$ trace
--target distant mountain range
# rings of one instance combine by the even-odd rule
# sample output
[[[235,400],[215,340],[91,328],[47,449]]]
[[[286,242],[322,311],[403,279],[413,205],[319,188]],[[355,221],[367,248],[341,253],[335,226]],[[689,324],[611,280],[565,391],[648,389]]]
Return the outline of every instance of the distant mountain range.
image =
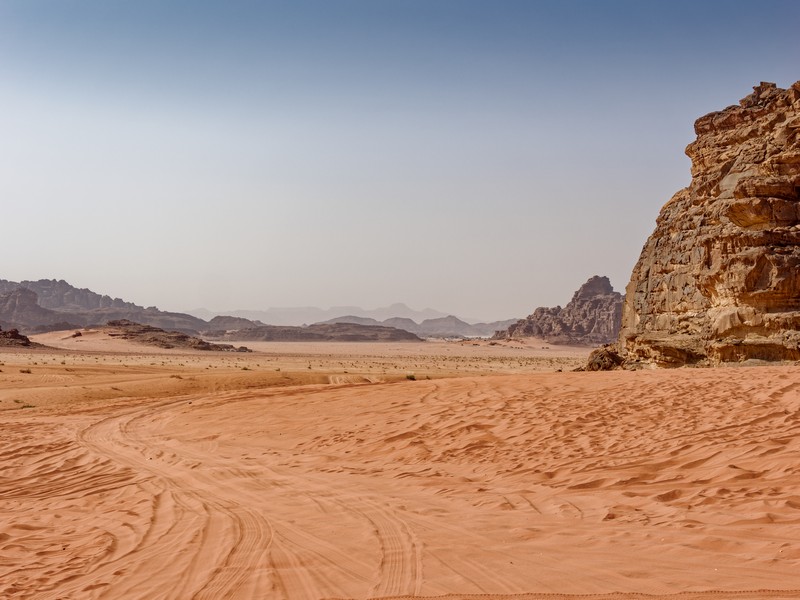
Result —
[[[486,323],[470,324],[452,315],[437,318],[425,319],[420,324],[409,318],[395,317],[379,321],[373,318],[348,315],[328,320],[323,323],[351,323],[363,325],[392,327],[405,330],[422,337],[490,337],[500,330],[504,330],[516,322],[516,319]]]
[[[163,311],[153,306],[145,307],[117,298],[74,287],[62,279],[14,282],[0,279],[0,327],[6,330],[14,328],[26,333],[31,333],[105,325],[108,321],[124,320],[187,334],[228,339],[265,339],[288,340],[321,339],[364,340],[415,339],[419,337],[484,337],[508,326],[516,320],[471,324],[459,318],[430,309],[415,311],[402,303],[373,310],[366,310],[355,307],[336,307],[326,310],[315,308],[286,308],[263,311],[235,311],[229,315],[214,316],[211,312],[199,310],[191,314]],[[286,325],[287,321],[317,324],[310,327]],[[330,327],[345,324],[356,325],[360,327]],[[391,333],[391,327],[404,333]],[[352,314],[335,314],[345,310]]]
[[[317,323],[305,327],[264,325],[228,332],[208,332],[206,336],[216,340],[228,340],[240,342],[261,341],[340,341],[363,342],[367,341],[384,342],[394,342],[423,341],[416,335],[404,330],[391,327],[366,325],[351,323]]]
[[[355,306],[337,306],[326,309],[315,307],[272,307],[265,310],[237,310],[223,312],[227,316],[239,317],[272,325],[292,325],[296,326],[329,321],[341,317],[356,317],[372,319],[377,323],[392,318],[404,318],[419,322],[429,319],[447,317],[447,314],[433,309],[415,310],[402,303],[396,303],[389,306],[372,309],[365,309]],[[187,311],[187,313],[201,319],[208,320],[223,313],[212,311],[202,308]]]

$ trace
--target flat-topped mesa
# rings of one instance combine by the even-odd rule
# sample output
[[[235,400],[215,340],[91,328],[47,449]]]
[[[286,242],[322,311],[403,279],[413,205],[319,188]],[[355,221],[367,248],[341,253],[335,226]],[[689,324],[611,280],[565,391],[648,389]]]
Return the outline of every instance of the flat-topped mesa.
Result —
[[[702,117],[695,122],[696,139],[685,150],[692,162],[690,186],[676,193],[662,209],[655,230],[645,244],[626,291],[619,345],[628,358],[670,367],[693,363],[710,364],[751,359],[774,360],[800,360],[800,81],[785,90],[763,81],[740,104]]]

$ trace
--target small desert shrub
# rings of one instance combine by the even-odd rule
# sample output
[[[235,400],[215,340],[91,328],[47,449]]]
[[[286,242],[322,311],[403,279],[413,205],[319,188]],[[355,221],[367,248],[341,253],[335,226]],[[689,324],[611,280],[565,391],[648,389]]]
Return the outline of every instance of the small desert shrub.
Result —
[[[407,374],[406,377],[407,380],[415,381],[416,380],[416,376],[413,374]]]
[[[20,369],[19,372],[25,374],[30,374],[32,373],[31,369],[27,368],[25,369]]]

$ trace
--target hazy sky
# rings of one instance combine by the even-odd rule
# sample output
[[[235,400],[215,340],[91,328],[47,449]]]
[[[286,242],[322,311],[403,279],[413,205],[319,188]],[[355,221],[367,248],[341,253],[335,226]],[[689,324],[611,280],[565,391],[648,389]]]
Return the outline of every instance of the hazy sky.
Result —
[[[786,87],[800,78],[800,1],[588,1],[352,0],[338,1],[0,0],[0,196],[2,200],[1,279],[55,278],[138,303],[173,310],[352,304],[369,308],[399,302],[485,319],[525,316],[537,306],[563,304],[588,276],[605,273],[622,290],[661,206],[691,178],[684,147],[694,139],[693,122],[699,116],[737,102],[762,79]]]

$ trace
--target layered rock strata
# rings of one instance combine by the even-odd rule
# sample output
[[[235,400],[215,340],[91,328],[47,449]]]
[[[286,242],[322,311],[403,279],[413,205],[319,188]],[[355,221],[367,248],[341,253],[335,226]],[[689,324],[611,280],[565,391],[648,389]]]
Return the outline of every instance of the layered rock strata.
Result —
[[[647,240],[627,286],[619,344],[629,360],[672,366],[695,363],[710,364],[751,359],[774,360],[800,360],[800,81],[785,90],[763,82],[737,106],[703,116],[695,122],[696,139],[685,151],[692,161],[690,186],[677,192],[659,213],[655,231]]]
[[[504,339],[531,337],[541,338],[551,343],[586,345],[594,345],[605,344],[616,340],[620,327],[623,298],[621,294],[614,291],[607,277],[593,276],[576,291],[569,303],[563,307],[538,308],[526,318],[495,334],[495,338]]]

